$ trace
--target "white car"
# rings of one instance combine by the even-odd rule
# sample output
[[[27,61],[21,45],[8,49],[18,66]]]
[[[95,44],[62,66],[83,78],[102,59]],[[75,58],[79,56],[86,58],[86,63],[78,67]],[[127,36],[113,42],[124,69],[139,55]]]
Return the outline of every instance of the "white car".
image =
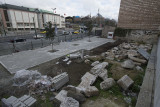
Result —
[[[33,36],[34,39],[38,39],[43,38],[43,37],[44,36],[40,35],[35,36],[37,35]]]

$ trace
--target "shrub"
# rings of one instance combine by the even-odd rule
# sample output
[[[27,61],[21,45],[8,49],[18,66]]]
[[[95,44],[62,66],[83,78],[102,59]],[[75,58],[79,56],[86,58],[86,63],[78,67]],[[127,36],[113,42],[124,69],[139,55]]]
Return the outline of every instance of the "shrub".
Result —
[[[123,37],[125,37],[127,33],[128,32],[132,31],[129,29],[117,28],[116,28],[114,32],[114,36]]]

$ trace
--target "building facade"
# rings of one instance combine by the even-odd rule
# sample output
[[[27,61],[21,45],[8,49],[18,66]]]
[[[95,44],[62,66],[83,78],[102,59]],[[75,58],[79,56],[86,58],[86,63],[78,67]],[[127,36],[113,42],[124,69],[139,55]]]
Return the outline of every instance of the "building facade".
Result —
[[[57,28],[65,28],[65,19],[64,17],[59,15],[60,14],[55,14],[52,12],[40,9],[34,8],[29,8],[21,6],[17,6],[8,4],[3,4],[1,5],[0,6],[0,11],[1,17],[0,21],[1,21],[5,29],[9,31],[22,31],[22,30],[26,31],[30,31],[36,28],[37,29],[42,30],[40,29],[44,29],[45,26],[44,26],[47,22],[51,21],[52,23],[57,25]]]
[[[126,29],[130,29],[143,30],[160,30],[160,1],[158,0],[121,0],[121,2],[119,14],[118,23],[118,27]]]

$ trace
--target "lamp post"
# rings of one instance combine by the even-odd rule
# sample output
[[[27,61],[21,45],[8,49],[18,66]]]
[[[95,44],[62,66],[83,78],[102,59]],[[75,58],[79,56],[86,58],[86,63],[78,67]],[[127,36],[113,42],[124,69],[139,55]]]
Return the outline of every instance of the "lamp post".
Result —
[[[56,37],[57,34],[57,28],[55,18],[55,14],[54,16],[54,20],[55,32],[54,31]],[[57,8],[52,8],[53,12],[54,14],[54,12],[56,9]],[[59,41],[59,36],[58,38],[58,43]]]

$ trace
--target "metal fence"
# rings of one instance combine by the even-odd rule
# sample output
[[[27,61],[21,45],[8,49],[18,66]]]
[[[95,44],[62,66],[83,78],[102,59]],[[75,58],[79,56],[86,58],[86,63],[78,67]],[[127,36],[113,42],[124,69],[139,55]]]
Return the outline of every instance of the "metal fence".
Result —
[[[42,39],[28,39],[24,42],[12,43],[8,42],[0,43],[0,56],[10,54],[17,52],[36,49],[39,48],[41,48],[51,45],[51,41],[48,39],[44,38]],[[83,34],[75,34],[71,35],[60,35],[55,37],[53,41],[54,44],[56,44],[60,42],[69,42],[79,40],[85,38],[83,37],[87,37],[87,35]]]

